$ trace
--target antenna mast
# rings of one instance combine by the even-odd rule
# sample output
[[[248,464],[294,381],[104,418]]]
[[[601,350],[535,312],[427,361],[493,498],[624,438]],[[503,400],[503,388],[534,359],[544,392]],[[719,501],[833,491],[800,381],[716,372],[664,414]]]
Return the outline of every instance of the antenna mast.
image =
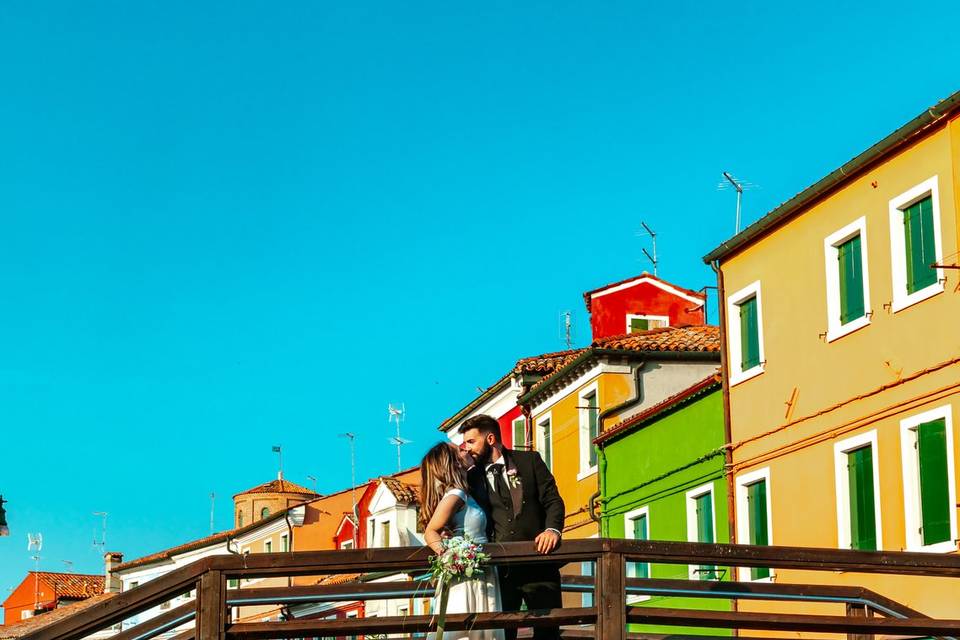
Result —
[[[355,434],[351,432],[346,432],[338,435],[349,440],[351,464],[351,481],[352,503],[353,531],[354,549],[359,543],[359,519],[356,495],[356,477],[355,473],[356,469],[355,460]]]
[[[402,471],[401,447],[412,442],[401,437],[401,424],[405,419],[405,405],[401,402],[398,408],[392,404],[388,404],[388,422],[396,422],[396,436],[387,439],[397,447],[397,452],[398,472]]]
[[[283,476],[282,475],[282,445],[277,445],[272,447],[272,451],[278,454],[278,480],[282,480]]]
[[[654,276],[658,275],[658,263],[656,239],[656,234],[645,222],[641,221],[640,223],[644,230],[636,232],[637,237],[646,235],[650,236],[652,243],[652,255],[644,248],[642,246],[641,250],[649,261],[652,263]]]
[[[41,557],[40,552],[42,549],[43,540],[42,533],[35,534],[27,533],[28,541],[27,551],[36,551],[35,555],[31,556],[35,563],[35,587],[34,614],[39,608],[39,574]]]
[[[572,312],[568,310],[560,313],[561,328],[560,329],[560,338],[565,344],[568,350],[572,348],[573,335],[572,316]]]
[[[98,548],[101,554],[105,553],[107,532],[107,520],[108,512],[93,512],[93,516],[98,516],[102,518],[102,523],[101,538],[98,542],[96,538],[96,534],[94,534],[93,547]]]
[[[215,502],[215,492],[211,492],[210,495],[211,506],[210,507],[210,534],[213,535],[215,526],[214,524]]]
[[[743,187],[740,182],[735,179],[729,172],[725,171],[721,173],[725,179],[733,186],[737,193],[736,217],[735,228],[735,233],[739,233],[741,221],[741,204],[743,189]]]

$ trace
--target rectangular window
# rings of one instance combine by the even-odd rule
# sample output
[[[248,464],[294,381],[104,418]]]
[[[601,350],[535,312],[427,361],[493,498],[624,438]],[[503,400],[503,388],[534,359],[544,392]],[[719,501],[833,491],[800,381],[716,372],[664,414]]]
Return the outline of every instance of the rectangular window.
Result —
[[[340,543],[340,549],[352,549],[353,547],[353,540],[345,540]]]
[[[870,304],[866,255],[867,251],[866,226],[866,217],[861,217],[825,238],[827,309],[827,342],[832,341],[869,324],[869,308]]]
[[[596,473],[598,456],[596,447],[592,441],[598,436],[599,415],[598,392],[596,382],[588,388],[581,391],[578,398],[579,443],[579,471],[576,479],[580,480],[590,475]]]
[[[840,303],[840,320],[841,326],[864,316],[865,312],[864,303],[864,283],[862,265],[861,236],[857,234],[837,247]]]
[[[940,262],[942,254],[938,184],[938,177],[934,176],[890,201],[890,220],[893,290],[892,310],[896,312],[943,291],[942,270],[932,265]]]
[[[629,512],[624,516],[625,534],[626,539],[639,540],[650,540],[649,513],[649,507],[642,507],[642,508]],[[626,569],[626,576],[632,578],[649,578],[651,575],[651,568],[650,563],[644,562],[627,562]]]
[[[548,469],[552,471],[552,438],[551,419],[548,417],[538,423],[539,438],[538,449]]]
[[[272,544],[272,540],[268,540],[263,542],[263,548],[265,553],[271,553],[273,549]]]
[[[239,587],[239,580],[237,579],[228,579],[227,584],[229,589],[234,589]]]
[[[761,298],[760,284],[758,280],[727,298],[725,319],[729,338],[727,345],[730,367],[730,384],[737,384],[762,373],[765,365],[763,338],[762,303]]]
[[[715,535],[714,506],[712,485],[705,485],[687,492],[687,520],[688,540],[692,542],[715,543]],[[708,565],[690,566],[690,579],[711,580],[717,579],[716,567]]]
[[[937,262],[933,224],[933,216],[932,197],[928,196],[903,210],[903,219],[906,268],[907,274],[906,282],[907,292],[911,294],[937,282],[937,270],[929,265]]]
[[[957,529],[954,480],[955,474],[954,464],[951,407],[947,405],[912,417],[901,422],[904,490],[908,550],[949,552],[956,549]]]
[[[280,536],[280,552],[289,552],[289,538],[288,534],[284,534]]]
[[[514,419],[512,423],[512,427],[513,447],[519,449],[526,447],[525,418],[522,417]]]
[[[754,296],[738,303],[740,326],[741,364],[741,370],[746,371],[760,364],[757,304],[757,298]]]
[[[879,485],[876,430],[844,440],[835,445],[838,527],[838,547],[859,550],[881,550]]]
[[[391,524],[389,520],[381,521],[381,547],[389,547],[390,545],[391,539],[390,535],[391,531]]]
[[[751,545],[769,545],[767,510],[767,496],[766,479],[751,484],[746,486],[747,494],[748,521],[749,531],[749,541]],[[753,567],[751,571],[751,579],[756,580],[771,577],[769,568],[759,568]]]
[[[663,316],[643,315],[631,314],[627,314],[626,333],[630,334],[669,326],[669,316]]]
[[[586,576],[591,577],[595,576],[595,561],[585,561],[581,563],[581,576]],[[586,592],[581,594],[581,607],[594,607],[594,592]]]

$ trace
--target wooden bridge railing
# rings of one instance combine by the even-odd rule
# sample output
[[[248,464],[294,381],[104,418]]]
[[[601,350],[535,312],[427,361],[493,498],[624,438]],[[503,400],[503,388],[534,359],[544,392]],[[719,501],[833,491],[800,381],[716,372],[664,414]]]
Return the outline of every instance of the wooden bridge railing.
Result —
[[[565,636],[615,640],[662,637],[648,633],[627,633],[630,624],[829,634],[960,637],[960,620],[936,620],[864,588],[829,585],[626,578],[626,562],[734,567],[758,567],[950,578],[960,578],[960,556],[928,553],[870,552],[794,547],[756,546],[606,539],[569,540],[547,558],[531,552],[530,543],[487,544],[496,565],[538,562],[596,562],[596,577],[564,576],[566,591],[594,591],[594,606],[545,610],[448,615],[447,630],[555,626],[574,626],[564,631]],[[283,604],[401,598],[424,595],[424,583],[359,583],[228,589],[228,580],[367,572],[424,572],[430,552],[426,547],[211,556],[97,604],[24,637],[30,640],[77,640],[120,624],[127,619],[197,589],[197,600],[173,608],[111,636],[117,640],[146,640],[194,624],[174,637],[178,640],[209,640],[318,637],[425,633],[435,629],[435,618],[424,615],[329,620],[309,619],[263,622],[236,622],[229,619],[230,607],[259,603]],[[627,593],[713,598],[783,600],[844,603],[846,615],[822,615],[679,609],[648,606],[627,606]],[[960,579],[952,586],[960,601]]]

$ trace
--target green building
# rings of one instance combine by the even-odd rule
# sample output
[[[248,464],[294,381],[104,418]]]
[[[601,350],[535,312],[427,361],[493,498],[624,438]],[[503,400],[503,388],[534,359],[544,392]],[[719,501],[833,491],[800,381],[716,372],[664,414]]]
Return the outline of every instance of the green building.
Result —
[[[727,487],[724,472],[724,431],[721,382],[719,376],[713,375],[603,432],[595,441],[598,446],[601,495],[601,535],[605,537],[674,541],[729,542]],[[705,580],[732,580],[731,569],[724,567],[627,563],[627,577]],[[635,606],[731,610],[730,599],[636,594],[627,599]],[[639,626],[631,631],[655,633],[694,633],[729,635],[728,631],[646,625]]]

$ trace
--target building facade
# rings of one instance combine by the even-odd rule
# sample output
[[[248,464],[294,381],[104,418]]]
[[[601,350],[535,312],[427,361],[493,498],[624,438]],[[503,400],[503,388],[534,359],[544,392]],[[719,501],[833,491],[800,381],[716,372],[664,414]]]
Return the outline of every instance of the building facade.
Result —
[[[762,532],[769,544],[876,550],[957,553],[957,440],[955,426],[960,406],[960,338],[953,321],[960,309],[957,218],[960,180],[960,93],[928,110],[704,257],[718,270],[722,304],[735,508],[733,515],[738,542],[751,542]],[[934,617],[959,617],[960,603],[949,587],[931,579],[821,572],[816,579],[834,583],[861,584]],[[740,579],[791,581],[793,572],[757,577],[744,570]],[[753,499],[763,499],[767,517],[752,512]]]

